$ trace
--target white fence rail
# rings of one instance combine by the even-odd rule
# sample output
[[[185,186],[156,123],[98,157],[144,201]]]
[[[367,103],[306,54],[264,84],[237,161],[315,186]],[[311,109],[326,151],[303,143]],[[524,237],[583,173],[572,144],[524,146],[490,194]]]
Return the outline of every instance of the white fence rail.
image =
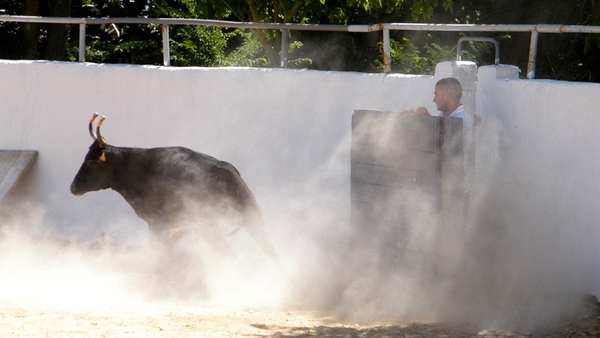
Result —
[[[280,30],[282,35],[280,67],[287,68],[288,34],[289,30],[310,31],[326,31],[362,33],[381,31],[383,35],[383,63],[385,72],[391,72],[391,53],[389,31],[394,30],[421,31],[485,32],[530,32],[531,36],[527,69],[527,78],[531,79],[535,78],[536,58],[539,33],[593,33],[600,34],[600,26],[538,24],[534,25],[528,24],[488,24],[484,25],[466,24],[435,24],[413,23],[382,23],[371,25],[331,25],[309,24],[237,22],[229,21],[194,19],[168,18],[82,18],[0,15],[0,22],[46,23],[79,25],[79,62],[85,62],[86,30],[87,25],[126,24],[153,24],[160,25],[162,29],[163,45],[163,65],[170,66],[169,26],[174,25],[188,25],[251,29],[265,29]]]

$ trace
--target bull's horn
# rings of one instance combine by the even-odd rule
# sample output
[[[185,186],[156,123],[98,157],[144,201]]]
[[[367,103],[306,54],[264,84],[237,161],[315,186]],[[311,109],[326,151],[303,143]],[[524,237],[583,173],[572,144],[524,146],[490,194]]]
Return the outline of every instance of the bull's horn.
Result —
[[[93,123],[96,118],[97,118],[98,114],[99,113],[94,113],[92,117],[89,122],[89,132],[91,136],[94,140],[97,140],[97,136],[96,135],[93,131]]]
[[[97,140],[98,141],[101,148],[105,148],[107,144],[105,139],[101,136],[100,129],[106,117],[104,116],[102,116],[99,121],[96,128]]]

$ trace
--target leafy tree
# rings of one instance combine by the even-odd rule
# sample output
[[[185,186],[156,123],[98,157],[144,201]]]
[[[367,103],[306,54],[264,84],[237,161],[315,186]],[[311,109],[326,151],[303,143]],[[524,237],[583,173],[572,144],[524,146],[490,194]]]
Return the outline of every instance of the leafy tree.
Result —
[[[554,0],[544,1],[522,0],[503,0],[487,1],[459,0],[472,12],[479,13],[470,23],[485,24],[552,24],[575,25],[600,25],[600,2],[595,0],[567,1]],[[541,33],[539,37],[537,55],[536,78],[562,79],[563,80],[600,82],[600,47],[598,34],[555,34]],[[496,38],[501,41],[500,58],[502,63],[517,65],[522,70],[526,70],[529,50],[530,33],[490,33],[485,35]]]
[[[132,25],[124,24],[116,26],[92,26],[89,33],[86,53],[88,61],[99,62],[121,62],[143,64],[162,64],[162,34],[161,27],[157,25]],[[171,64],[175,66],[216,66],[222,61],[228,40],[232,37],[232,33],[218,27],[188,26],[172,25],[170,29],[170,40]],[[163,0],[149,2],[145,0],[126,1],[104,0],[95,0],[92,9],[94,16],[131,17],[158,17],[181,18],[196,18],[205,14],[200,9],[195,7],[195,2],[188,0],[177,1],[173,0]],[[73,39],[72,51],[76,50],[76,40]],[[70,55],[71,59],[75,59],[76,55],[73,51]],[[86,8],[83,2],[79,8]]]
[[[308,0],[304,1],[286,0],[248,0],[244,1],[223,1],[230,12],[230,19],[246,22],[292,23],[309,24],[341,24],[358,23],[351,19],[355,12],[360,16],[366,17],[375,12],[392,13],[409,9],[413,17],[430,17],[433,12],[440,4],[446,9],[452,9],[453,0],[394,0],[384,2],[379,0],[352,0],[348,1],[336,0],[329,1],[323,0]],[[256,30],[254,31],[271,66],[275,67],[279,65],[280,56],[279,52],[281,44],[281,35],[279,31]],[[205,9],[215,7],[215,2],[210,0],[196,0],[196,5]],[[295,35],[302,36],[302,32]],[[311,35],[304,32],[304,36]]]
[[[455,55],[451,49],[440,45],[436,43],[431,43],[424,46],[423,50],[419,50],[408,38],[403,38],[401,41],[391,40],[391,58],[390,62],[392,66],[392,71],[411,74],[423,74],[432,73],[438,63],[451,58]],[[379,68],[383,68],[383,62],[378,62]]]
[[[537,23],[583,25],[600,25],[600,1],[583,0],[572,3],[559,0],[538,1],[528,0],[501,0],[487,1],[465,0],[305,0],[99,0],[0,0],[0,13],[50,16],[95,17],[157,17],[223,19],[237,21],[325,24],[370,24],[384,22],[422,22],[492,24]],[[244,65],[249,66],[279,66],[280,30],[235,30],[219,28],[171,26],[171,56],[173,65],[192,66]],[[290,31],[290,66],[317,69],[363,71],[381,71],[381,32],[355,33]],[[600,82],[600,39],[598,34],[542,34],[539,40],[536,77],[568,80]],[[153,25],[132,25],[104,26],[90,25],[88,29],[86,57],[89,61],[162,64],[161,28]],[[77,59],[78,30],[64,25],[0,23],[0,58],[19,59]],[[470,32],[432,32],[392,31],[392,68],[399,72],[431,72],[437,60],[452,59],[458,38]],[[493,37],[501,41],[501,61],[527,69],[530,33],[478,33],[475,35]],[[493,62],[492,45],[470,43],[463,58],[487,64]],[[68,2],[71,9],[64,10]]]
[[[71,17],[153,17],[192,18],[205,17],[206,13],[195,7],[195,2],[191,0],[21,0],[0,0],[0,10],[3,14]],[[87,25],[86,59],[95,62],[120,62],[146,64],[162,64],[162,38],[160,26],[152,25],[124,25]],[[18,59],[78,60],[78,30],[63,24],[26,24],[0,23],[0,57]],[[223,60],[227,41],[234,35],[227,30],[221,28],[194,26],[171,26],[170,31],[172,64],[184,66],[196,65],[205,66],[216,66]],[[227,11],[212,14],[227,15]],[[68,3],[66,11],[62,8]]]

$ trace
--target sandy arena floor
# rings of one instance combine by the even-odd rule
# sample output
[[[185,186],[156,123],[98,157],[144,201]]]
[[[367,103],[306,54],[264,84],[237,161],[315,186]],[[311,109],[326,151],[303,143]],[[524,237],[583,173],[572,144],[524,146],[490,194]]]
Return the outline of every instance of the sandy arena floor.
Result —
[[[342,323],[315,313],[299,311],[244,310],[220,308],[208,308],[160,303],[150,303],[138,306],[129,306],[124,308],[86,309],[73,310],[30,304],[19,304],[4,302],[0,304],[0,336],[5,337],[212,337],[597,337],[600,333],[600,312],[596,309],[578,320],[560,324],[543,332],[531,333],[514,333],[498,330],[489,330],[477,331],[467,326],[450,326],[438,323],[422,323],[382,322],[364,326],[348,323]]]

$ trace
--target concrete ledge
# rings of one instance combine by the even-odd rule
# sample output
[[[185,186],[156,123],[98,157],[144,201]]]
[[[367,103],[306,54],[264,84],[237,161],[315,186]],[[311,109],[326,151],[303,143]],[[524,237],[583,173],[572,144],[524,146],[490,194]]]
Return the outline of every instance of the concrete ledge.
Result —
[[[496,79],[519,79],[519,68],[515,66],[511,65],[500,65],[496,66],[485,66],[479,67],[478,73],[479,81],[484,81],[484,79],[489,79],[487,80]]]
[[[0,150],[0,202],[5,198],[20,180],[22,176],[31,166],[37,157],[38,152],[36,151]]]

